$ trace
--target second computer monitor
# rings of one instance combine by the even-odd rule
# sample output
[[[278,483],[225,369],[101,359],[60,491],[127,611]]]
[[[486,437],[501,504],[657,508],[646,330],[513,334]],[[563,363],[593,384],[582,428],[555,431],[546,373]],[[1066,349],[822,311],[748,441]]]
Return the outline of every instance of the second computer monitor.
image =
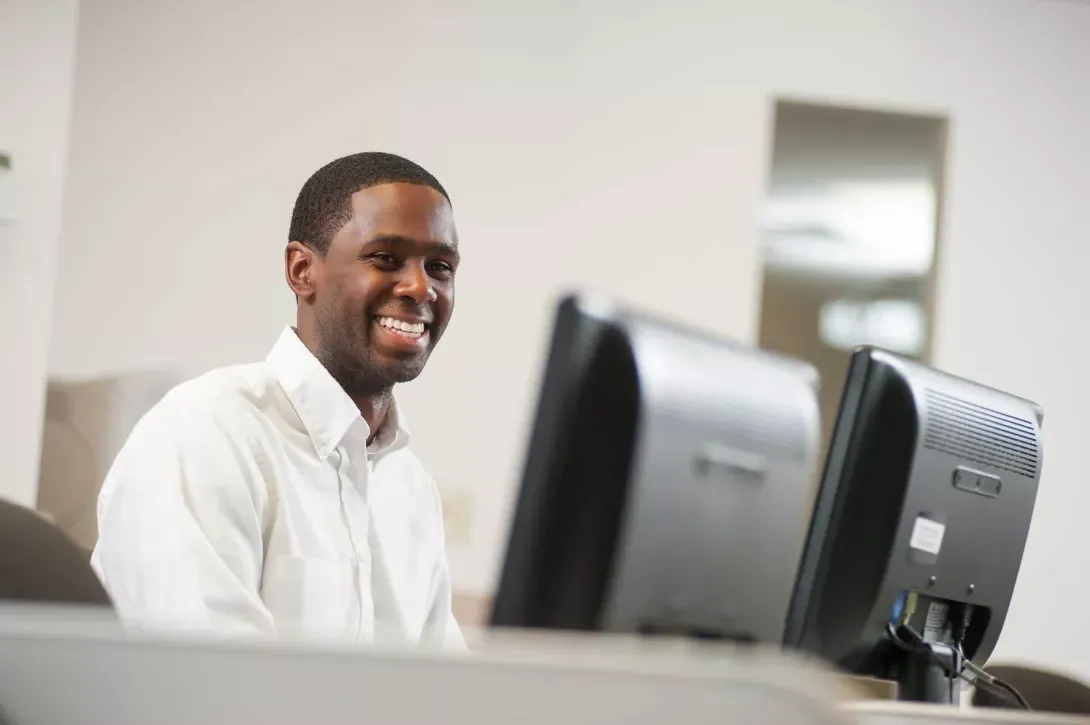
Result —
[[[809,515],[819,427],[816,372],[806,364],[739,346],[589,297],[569,297],[559,305],[544,380],[492,619],[495,626],[652,633],[779,642]]]
[[[903,698],[951,701],[961,656],[982,666],[997,643],[1017,577],[1034,507],[1042,464],[1041,409],[1030,401],[944,373],[917,362],[869,347],[853,354],[789,614],[785,644],[821,655],[857,673],[897,679],[903,684]]]

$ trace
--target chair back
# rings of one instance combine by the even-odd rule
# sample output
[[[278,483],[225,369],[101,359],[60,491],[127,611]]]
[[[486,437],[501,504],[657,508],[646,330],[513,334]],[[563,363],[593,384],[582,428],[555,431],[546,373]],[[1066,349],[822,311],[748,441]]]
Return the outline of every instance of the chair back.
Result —
[[[110,598],[91,566],[88,553],[76,545],[59,530],[34,511],[7,501],[0,500],[0,600],[8,600],[57,604],[79,604],[112,606]]]

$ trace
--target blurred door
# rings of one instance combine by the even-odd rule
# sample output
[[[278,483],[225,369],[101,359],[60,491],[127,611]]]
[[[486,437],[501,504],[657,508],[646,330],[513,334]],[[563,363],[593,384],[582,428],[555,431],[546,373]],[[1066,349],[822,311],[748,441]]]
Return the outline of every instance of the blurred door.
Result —
[[[763,278],[759,340],[761,347],[810,361],[820,372],[824,441],[830,437],[851,349],[867,343],[923,361],[929,360],[932,320],[935,314],[932,295],[947,122],[942,118],[781,101],[776,104],[774,139],[768,192],[762,211],[761,227]]]

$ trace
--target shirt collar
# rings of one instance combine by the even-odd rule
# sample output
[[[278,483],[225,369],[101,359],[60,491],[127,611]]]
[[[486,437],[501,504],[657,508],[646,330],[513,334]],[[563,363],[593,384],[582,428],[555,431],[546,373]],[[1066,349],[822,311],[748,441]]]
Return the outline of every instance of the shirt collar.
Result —
[[[370,432],[356,405],[339,384],[300,339],[294,329],[288,326],[281,334],[266,360],[300,419],[319,456],[324,460],[348,437],[366,442]],[[370,448],[370,452],[389,452],[392,448],[406,446],[408,439],[408,428],[394,398],[383,423]]]

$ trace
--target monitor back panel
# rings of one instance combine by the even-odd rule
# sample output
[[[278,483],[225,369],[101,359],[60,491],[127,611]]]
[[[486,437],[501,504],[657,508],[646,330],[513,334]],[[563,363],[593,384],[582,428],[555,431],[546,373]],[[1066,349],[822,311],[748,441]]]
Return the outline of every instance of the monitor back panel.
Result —
[[[630,319],[626,325],[641,391],[635,455],[619,547],[603,623],[606,629],[779,642],[810,513],[820,426],[816,372],[807,364],[684,332],[649,321]]]
[[[922,365],[898,361],[912,392],[919,418],[919,430],[902,510],[889,561],[881,600],[896,600],[902,590],[916,591],[930,599],[972,605],[976,619],[966,638],[966,652],[982,663],[995,647],[1016,581],[1035,503],[1042,463],[1040,409],[1026,400],[953,377]],[[876,611],[875,620],[888,616],[888,612]]]
[[[950,640],[942,631],[964,603],[971,606],[972,622],[965,636],[965,653],[980,663],[989,656],[1001,629],[1018,572],[1034,505],[1041,466],[1040,409],[1029,401],[937,371],[927,366],[877,350],[863,349],[854,355],[789,618],[786,645],[810,650],[853,669],[882,665],[873,655],[882,647],[888,625],[918,613],[909,623],[920,628],[927,639]]]

